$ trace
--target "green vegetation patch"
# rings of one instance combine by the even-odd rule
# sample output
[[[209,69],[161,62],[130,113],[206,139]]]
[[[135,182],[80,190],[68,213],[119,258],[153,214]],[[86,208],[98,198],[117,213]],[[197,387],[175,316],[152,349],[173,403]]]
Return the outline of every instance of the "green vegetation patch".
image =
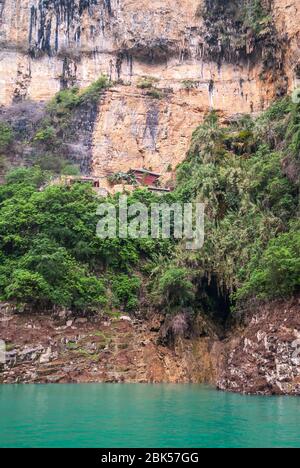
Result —
[[[4,123],[0,123],[0,152],[5,151],[7,150],[13,141],[13,132],[10,126]]]
[[[13,301],[20,305],[26,304],[34,310],[53,310],[53,306],[68,308],[78,314],[113,313],[112,311],[138,313],[151,308],[176,318],[178,327],[185,330],[185,317],[194,317],[204,312],[217,320],[225,320],[234,308],[242,306],[254,297],[262,300],[286,297],[299,292],[299,202],[300,106],[285,98],[276,102],[256,120],[248,116],[239,117],[229,126],[220,125],[216,111],[209,113],[204,122],[195,130],[187,157],[177,169],[175,191],[161,196],[140,188],[128,195],[128,206],[140,202],[148,207],[153,203],[205,203],[205,243],[200,251],[187,251],[184,244],[175,239],[127,238],[101,239],[96,236],[98,197],[90,185],[76,184],[69,186],[47,186],[51,173],[38,167],[16,170],[8,174],[5,183],[0,186],[0,299]],[[69,90],[56,98],[56,105],[62,110],[72,108],[83,95]],[[120,194],[106,200],[118,208]],[[88,93],[89,98],[96,92],[93,87]]]

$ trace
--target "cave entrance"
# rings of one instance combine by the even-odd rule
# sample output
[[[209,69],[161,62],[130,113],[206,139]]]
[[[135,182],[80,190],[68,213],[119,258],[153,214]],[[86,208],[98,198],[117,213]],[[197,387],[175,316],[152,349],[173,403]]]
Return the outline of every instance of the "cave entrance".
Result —
[[[229,319],[231,315],[231,306],[230,295],[229,291],[221,290],[218,284],[217,277],[213,275],[209,282],[207,278],[201,280],[200,285],[199,283],[196,299],[205,314],[223,329],[227,328],[227,324]]]

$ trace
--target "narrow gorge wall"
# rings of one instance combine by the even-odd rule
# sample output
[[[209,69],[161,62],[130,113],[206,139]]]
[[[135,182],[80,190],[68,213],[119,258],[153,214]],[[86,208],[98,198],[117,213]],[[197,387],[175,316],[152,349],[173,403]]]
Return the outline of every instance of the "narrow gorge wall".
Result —
[[[62,88],[77,85],[83,88],[105,73],[115,82],[114,87],[107,91],[99,103],[99,110],[93,128],[91,165],[94,174],[101,175],[135,166],[143,166],[164,172],[182,160],[189,145],[191,134],[209,108],[217,109],[224,116],[242,112],[260,112],[274,97],[294,88],[299,72],[299,42],[300,6],[297,0],[262,0],[270,16],[261,26],[256,38],[242,24],[239,12],[248,1],[190,0],[90,0],[0,0],[0,105],[6,106],[23,101],[46,101]],[[155,77],[156,96],[139,87],[139,83],[143,76]]]

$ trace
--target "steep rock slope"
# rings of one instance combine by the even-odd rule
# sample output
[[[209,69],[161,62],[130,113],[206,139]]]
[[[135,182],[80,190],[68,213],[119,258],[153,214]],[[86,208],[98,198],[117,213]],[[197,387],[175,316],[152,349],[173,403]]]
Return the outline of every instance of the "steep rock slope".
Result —
[[[255,307],[249,312],[248,323],[221,341],[215,334],[199,336],[190,339],[178,338],[173,347],[163,347],[159,341],[159,316],[149,322],[131,321],[120,319],[98,319],[90,320],[61,315],[53,317],[32,315],[22,315],[9,312],[4,304],[0,304],[0,334],[7,344],[7,361],[5,366],[0,366],[0,383],[75,383],[100,382],[153,383],[204,383],[216,386],[221,390],[249,394],[267,395],[276,394],[300,395],[300,359],[299,354],[300,346],[299,319],[300,299],[296,297],[288,301],[278,301],[266,306]]]
[[[77,318],[61,314],[56,317],[14,314],[8,311],[6,305],[0,304],[0,334],[7,344],[7,361],[5,365],[0,364],[0,383],[64,383],[107,382],[148,383],[215,383],[216,379],[215,373],[217,356],[214,352],[219,344],[208,336],[195,340],[179,340],[173,349],[158,344],[159,328],[159,318],[148,323],[122,318],[95,319]]]
[[[193,130],[209,108],[215,108],[226,114],[242,112],[255,112],[265,108],[276,94],[281,94],[294,87],[297,77],[300,11],[296,1],[279,0],[256,2],[221,2],[217,0],[154,1],[118,0],[13,0],[0,0],[0,106],[26,100],[46,101],[62,88],[77,85],[84,88],[104,72],[115,82],[115,87],[107,92],[99,106],[92,137],[93,146],[89,157],[92,171],[98,175],[143,165],[163,172],[183,159]],[[144,76],[156,78],[154,93],[139,86]],[[258,3],[265,9],[257,11],[248,7]]]
[[[296,297],[288,301],[278,301],[258,308],[254,307],[247,324],[244,329],[237,332],[223,344],[222,353],[223,357],[219,362],[221,371],[218,380],[218,387],[223,390],[253,394],[279,394],[300,395],[300,379],[299,375],[300,369],[300,341],[299,322],[300,298]]]

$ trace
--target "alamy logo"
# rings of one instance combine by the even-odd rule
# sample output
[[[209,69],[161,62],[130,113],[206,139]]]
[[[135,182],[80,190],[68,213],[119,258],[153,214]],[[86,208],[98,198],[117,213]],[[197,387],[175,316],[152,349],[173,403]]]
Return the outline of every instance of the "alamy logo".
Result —
[[[6,345],[4,341],[2,340],[0,340],[0,364],[5,364],[6,360]]]
[[[292,101],[293,103],[298,104],[300,103],[300,88],[296,88],[292,94]]]
[[[152,203],[149,207],[142,203],[128,204],[128,196],[120,196],[119,202],[118,206],[108,203],[103,203],[99,205],[97,213],[100,217],[97,227],[97,236],[102,239],[111,239],[118,238],[125,239],[129,238],[134,239],[144,238],[161,239],[166,239],[173,238],[186,240],[186,250],[198,250],[202,248],[204,243],[204,219],[205,205],[198,203],[193,204],[189,203],[184,204],[176,203],[169,205],[165,203],[160,204],[156,203]]]

